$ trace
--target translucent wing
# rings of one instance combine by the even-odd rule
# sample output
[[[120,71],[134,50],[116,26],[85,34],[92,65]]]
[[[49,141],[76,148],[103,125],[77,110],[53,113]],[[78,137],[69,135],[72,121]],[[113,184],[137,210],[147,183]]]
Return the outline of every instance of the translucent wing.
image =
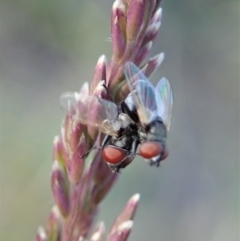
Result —
[[[69,114],[74,114],[76,111],[78,95],[80,95],[76,92],[67,92],[61,95],[59,100],[61,109],[67,113],[67,114],[71,113]]]
[[[118,121],[117,123],[118,111],[117,106],[112,102],[94,96],[90,96],[83,98],[77,93],[63,93],[60,98],[60,104],[68,113],[74,109],[75,116],[76,120],[85,125],[98,129],[102,132],[106,134],[112,135],[116,135],[116,131],[118,128]]]
[[[173,107],[173,94],[171,86],[169,82],[166,78],[162,78],[157,85],[155,89],[155,93],[158,109],[158,115],[160,116],[164,123],[168,131],[169,131],[171,122],[172,111]]]
[[[61,95],[59,100],[61,108],[64,111],[68,114],[74,115],[76,113],[78,101],[79,101],[81,96],[81,98],[82,103],[89,95],[89,89],[88,82],[85,82],[81,88],[80,91],[80,93],[74,92],[66,92]]]
[[[147,124],[151,122],[157,115],[158,109],[155,97],[155,91],[154,87],[149,81],[139,68],[134,64],[131,62],[127,62],[125,66],[125,75],[128,82],[129,86],[133,99],[134,103],[135,103],[140,121],[143,124]]]

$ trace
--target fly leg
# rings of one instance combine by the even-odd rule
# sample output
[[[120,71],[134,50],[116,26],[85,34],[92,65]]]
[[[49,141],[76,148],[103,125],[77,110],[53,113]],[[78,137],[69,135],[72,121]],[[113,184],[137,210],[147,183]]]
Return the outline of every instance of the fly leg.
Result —
[[[111,137],[110,135],[106,135],[103,140],[102,144],[102,148],[106,146],[106,145],[109,141]]]
[[[134,157],[136,154],[139,143],[139,142],[138,138],[134,138],[133,143],[132,141],[132,146],[130,152],[130,154],[131,152]]]
[[[90,152],[97,149],[101,149],[106,146],[106,145],[110,139],[112,137],[110,135],[106,135],[104,138],[104,139],[101,146],[99,147],[95,146],[88,150],[86,153],[81,156],[81,158],[85,158]]]
[[[155,156],[157,157],[151,158],[149,161],[148,159],[150,166],[154,166],[159,167],[160,165],[161,160],[164,160],[162,158],[164,155],[165,149],[165,145],[163,145],[163,149],[160,154],[161,155]]]
[[[104,81],[103,87],[105,88],[105,89],[110,100],[113,102],[113,100],[106,85]]]
[[[103,147],[93,147],[86,152],[86,153],[81,156],[81,158],[85,158],[90,152],[97,149],[101,149]]]

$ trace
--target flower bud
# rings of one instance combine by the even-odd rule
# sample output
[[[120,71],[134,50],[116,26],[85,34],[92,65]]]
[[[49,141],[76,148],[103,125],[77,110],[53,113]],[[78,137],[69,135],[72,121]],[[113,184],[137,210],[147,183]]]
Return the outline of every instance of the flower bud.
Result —
[[[149,42],[138,51],[138,52],[135,58],[135,64],[139,66],[142,63],[149,53],[151,49],[152,45],[152,41]]]
[[[164,53],[161,53],[149,59],[148,63],[144,66],[142,70],[143,70],[144,74],[149,78],[158,68],[160,66],[164,59]]]
[[[120,62],[124,54],[125,50],[126,42],[125,35],[121,30],[119,23],[119,18],[116,16],[112,25],[111,36],[112,34],[112,39],[113,55],[113,59],[116,63]]]
[[[65,165],[65,154],[66,156],[64,145],[60,137],[59,136],[55,136],[53,143],[54,144],[53,153],[53,160],[57,160],[61,165]]]
[[[111,30],[111,35],[113,51],[113,61],[119,63],[122,58],[124,54],[125,50],[126,42],[126,32],[125,34],[126,26],[125,6],[121,0],[118,0],[114,2],[112,11]]]
[[[115,183],[117,179],[118,175],[119,174],[113,173],[109,175],[105,181],[100,184],[102,185],[95,185],[92,191],[91,196],[92,201],[91,202],[95,205],[99,204],[103,199],[109,191],[111,188]]]
[[[105,55],[102,55],[98,60],[97,64],[95,68],[93,79],[91,85],[90,92],[90,96],[94,92],[96,87],[100,81],[105,80],[106,80],[106,72],[107,64],[107,60]]]
[[[151,41],[155,40],[157,36],[161,23],[159,22],[155,22],[157,23],[154,23],[148,26],[147,31],[146,29],[146,33],[143,39],[141,46],[145,46],[147,44]]]
[[[76,123],[78,122],[73,121],[71,128],[71,131],[69,141],[69,146],[71,150],[71,154],[76,152],[77,146],[78,148],[79,142],[81,137],[84,136],[84,130],[85,126],[80,123]]]
[[[86,141],[84,135],[82,135],[79,141],[79,143],[76,149],[68,163],[67,167],[68,175],[70,182],[74,185],[78,184],[82,176],[84,169],[85,163],[85,159],[81,157],[86,153],[87,149],[86,150],[87,146]]]
[[[105,86],[105,81],[103,80],[99,82],[93,93],[93,97],[95,98],[89,99],[89,100],[87,104],[87,110],[88,121],[89,119],[91,123],[92,124],[88,125],[88,135],[90,136],[91,140],[95,141],[96,140],[99,133],[99,128],[96,128],[94,125],[95,123],[99,125],[100,125],[99,120],[100,119],[99,116],[103,117],[102,118],[106,116],[107,119],[105,108],[105,106],[101,100],[101,99],[105,99],[110,100],[111,97],[110,97],[108,92]]]
[[[91,235],[90,241],[103,241],[104,239],[105,230],[105,226],[103,222],[100,222],[99,224],[93,233],[92,237]]]
[[[50,241],[60,240],[61,226],[61,216],[60,214],[57,206],[54,206],[51,211],[50,215],[47,222],[46,232],[48,237]]]
[[[139,202],[140,196],[139,194],[134,194],[128,202],[126,206],[122,212],[118,217],[114,223],[109,233],[110,233],[110,235],[116,232],[119,226],[125,222],[129,220],[132,220],[136,211]]]
[[[124,222],[123,222],[111,236],[109,236],[108,241],[125,241],[128,239],[128,235],[129,236],[132,229],[133,223],[133,221],[129,220]]]
[[[161,22],[162,18],[162,8],[157,8],[157,9],[152,18],[149,24],[149,25],[159,22]]]
[[[113,24],[117,16],[118,20],[119,26],[122,32],[125,33],[126,27],[127,18],[126,17],[126,4],[121,0],[115,0],[115,2],[113,4],[112,8],[111,25],[111,29]]]
[[[137,193],[133,195],[128,202],[125,208],[119,217],[119,220],[132,220],[134,216],[139,203],[140,198],[140,194]]]
[[[159,6],[162,0],[155,0],[155,5],[152,12],[153,12],[153,14],[157,12],[159,8]]]
[[[43,227],[39,227],[38,230],[36,237],[36,239],[34,240],[39,241],[46,241],[50,240],[48,239],[45,231]]]
[[[145,1],[141,0],[133,0],[129,3],[129,7],[127,17],[127,22],[126,31],[127,39],[130,43],[131,42],[135,41],[138,37],[143,24],[145,11]]]
[[[58,162],[59,161],[54,161],[52,168],[51,183],[52,191],[55,202],[60,212],[65,219],[68,216],[69,212],[70,205],[69,205],[68,186],[69,185],[68,180],[66,175],[66,171],[64,169]]]

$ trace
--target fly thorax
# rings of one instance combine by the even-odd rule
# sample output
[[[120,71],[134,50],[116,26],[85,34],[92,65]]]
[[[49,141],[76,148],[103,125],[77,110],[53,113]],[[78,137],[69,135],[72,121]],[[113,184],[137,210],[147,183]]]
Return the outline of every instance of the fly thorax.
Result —
[[[113,140],[113,144],[118,147],[120,148],[127,149],[128,149],[129,145],[130,147],[131,142],[131,138],[128,136],[123,136],[120,138],[114,138]]]
[[[147,136],[146,131],[145,133],[145,129],[141,128],[139,128],[138,133],[140,137],[140,139],[141,139],[145,140]]]
[[[120,148],[124,148],[124,145],[121,140],[115,140],[113,144],[116,146]]]
[[[156,120],[156,121],[151,122],[150,124],[146,126],[145,131],[146,135],[146,139],[150,141],[158,141],[164,143],[165,143],[167,136],[167,131],[165,125],[161,122]]]
[[[123,128],[123,129],[128,127],[130,125],[131,121],[129,117],[125,114],[124,113],[120,113],[118,117],[118,119],[120,123],[121,128]]]
[[[112,123],[112,127],[115,132],[118,132],[121,128],[121,121],[117,119],[118,120],[116,120]]]

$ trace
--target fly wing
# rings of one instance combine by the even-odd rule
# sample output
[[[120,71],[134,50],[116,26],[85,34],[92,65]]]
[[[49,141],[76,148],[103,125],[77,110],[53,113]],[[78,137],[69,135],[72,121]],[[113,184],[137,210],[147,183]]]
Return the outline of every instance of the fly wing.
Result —
[[[154,87],[149,81],[139,68],[134,64],[131,62],[127,62],[125,66],[125,74],[131,93],[133,101],[136,106],[137,112],[141,123],[143,124],[147,124],[151,122],[157,115],[158,109],[155,97],[155,91]]]
[[[90,96],[81,98],[81,94],[75,93],[63,93],[60,98],[60,103],[64,110],[68,112],[71,111],[71,114],[74,110],[76,120],[85,125],[98,129],[102,132],[106,134],[112,135],[116,135],[117,124],[118,111],[117,107],[114,103],[94,96]]]
[[[173,104],[173,94],[171,86],[169,82],[166,78],[162,78],[157,85],[155,89],[156,103],[157,101],[158,110],[158,114],[161,118],[167,129],[168,132],[170,128],[172,114]]]
[[[74,115],[72,114],[76,113],[78,97],[80,95],[76,92],[66,92],[61,95],[59,100],[61,109],[68,114]]]

